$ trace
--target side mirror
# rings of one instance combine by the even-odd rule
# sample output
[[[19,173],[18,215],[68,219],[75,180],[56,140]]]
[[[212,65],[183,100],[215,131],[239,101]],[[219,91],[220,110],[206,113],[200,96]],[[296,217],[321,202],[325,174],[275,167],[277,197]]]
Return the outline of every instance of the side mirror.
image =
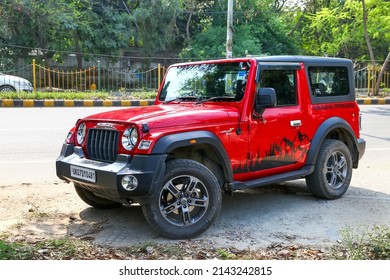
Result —
[[[264,111],[267,108],[271,108],[276,106],[276,94],[274,89],[272,88],[260,88],[256,93],[255,103],[254,110],[261,115]]]

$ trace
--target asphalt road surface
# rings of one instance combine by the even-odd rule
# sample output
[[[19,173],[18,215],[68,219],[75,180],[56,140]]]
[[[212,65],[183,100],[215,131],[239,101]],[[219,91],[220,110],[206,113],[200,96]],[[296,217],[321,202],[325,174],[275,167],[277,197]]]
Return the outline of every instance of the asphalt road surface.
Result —
[[[354,170],[350,189],[341,199],[330,201],[315,198],[307,191],[303,179],[278,185],[235,193],[232,197],[225,194],[221,213],[214,225],[198,238],[211,241],[214,245],[231,246],[239,248],[262,247],[275,243],[299,243],[307,245],[322,245],[333,244],[341,239],[341,232],[348,228],[359,229],[379,225],[390,226],[390,105],[361,105],[362,120],[362,136],[367,142],[366,153],[360,162],[359,168]],[[76,235],[84,230],[87,224],[100,224],[99,231],[87,232],[98,243],[115,246],[123,246],[147,241],[164,242],[147,224],[139,207],[127,207],[103,212],[92,209],[78,199],[71,186],[62,183],[55,175],[55,160],[59,153],[66,134],[78,118],[99,112],[114,109],[105,107],[81,108],[0,108],[0,203],[7,200],[11,204],[25,203],[23,196],[23,187],[35,193],[36,200],[47,200],[47,204],[42,204],[40,210],[54,211],[49,202],[58,207],[55,211],[61,219],[56,222],[63,224],[57,227],[59,233]],[[13,213],[8,213],[3,220],[16,222],[19,217],[12,217]],[[67,205],[65,210],[59,206],[66,201]],[[73,216],[71,220],[79,223],[69,222],[68,214]],[[60,198],[62,193],[67,195],[65,199]],[[12,201],[14,190],[16,202]],[[46,229],[41,227],[41,234]],[[16,201],[19,194],[22,198]],[[6,195],[5,191],[12,193]]]

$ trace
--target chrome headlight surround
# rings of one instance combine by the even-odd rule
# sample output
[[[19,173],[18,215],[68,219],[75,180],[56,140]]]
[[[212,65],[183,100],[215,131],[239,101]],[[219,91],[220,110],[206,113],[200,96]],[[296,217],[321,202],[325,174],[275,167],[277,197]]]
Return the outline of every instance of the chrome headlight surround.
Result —
[[[134,127],[133,127],[125,130],[122,136],[122,144],[123,148],[129,151],[131,151],[136,145],[138,141],[139,135],[137,129]]]
[[[86,127],[85,123],[81,123],[78,128],[77,131],[76,137],[77,139],[77,143],[81,145],[83,142],[85,138],[86,134]]]

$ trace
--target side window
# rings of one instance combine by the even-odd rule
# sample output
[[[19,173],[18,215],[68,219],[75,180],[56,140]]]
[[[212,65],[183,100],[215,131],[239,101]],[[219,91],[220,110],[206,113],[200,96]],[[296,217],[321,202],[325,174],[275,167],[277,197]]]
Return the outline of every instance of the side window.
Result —
[[[277,105],[280,106],[297,105],[296,91],[296,87],[295,70],[264,70],[262,73],[262,77],[260,83],[260,87],[270,87],[275,89],[277,101]]]
[[[308,67],[309,72],[310,84],[311,85],[312,95],[320,97],[325,96],[339,96],[348,95],[350,90],[349,88],[348,73],[348,69],[345,67]]]

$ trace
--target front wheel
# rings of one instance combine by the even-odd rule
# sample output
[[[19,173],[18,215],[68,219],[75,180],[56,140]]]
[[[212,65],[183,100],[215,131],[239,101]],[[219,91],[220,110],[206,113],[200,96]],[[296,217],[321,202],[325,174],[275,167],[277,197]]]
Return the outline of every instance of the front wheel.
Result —
[[[321,147],[313,173],[306,177],[306,182],[309,189],[315,196],[328,199],[335,199],[341,197],[346,192],[349,187],[352,175],[352,157],[349,149],[344,143],[338,140],[328,139],[324,141]]]
[[[209,228],[213,223],[217,217],[221,209],[222,193],[216,178],[205,166],[193,160],[178,159],[167,162],[167,169],[161,185],[158,189],[153,201],[149,204],[142,205],[143,212],[146,219],[157,232],[164,237],[172,239],[185,239],[194,237],[200,234]]]
[[[15,88],[9,85],[5,85],[0,87],[0,92],[15,92],[16,90]]]

